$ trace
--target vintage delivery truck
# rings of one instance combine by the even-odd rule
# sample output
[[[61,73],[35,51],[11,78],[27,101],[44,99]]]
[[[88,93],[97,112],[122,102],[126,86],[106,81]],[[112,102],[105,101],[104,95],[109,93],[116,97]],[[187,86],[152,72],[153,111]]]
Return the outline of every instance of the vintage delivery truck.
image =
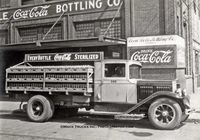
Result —
[[[42,122],[50,120],[57,109],[62,107],[65,112],[69,114],[76,114],[79,108],[93,109],[96,112],[107,112],[114,116],[115,119],[130,119],[141,114],[147,117],[153,126],[159,129],[173,129],[188,118],[190,109],[189,104],[189,99],[186,95],[186,91],[179,88],[178,89],[176,81],[158,80],[146,80],[141,78],[141,65],[138,61],[129,60],[103,59],[103,53],[99,52],[82,52],[78,53],[64,53],[30,54],[25,55],[25,60],[21,63],[6,69],[6,93],[20,101],[27,102],[26,112],[31,121]]]

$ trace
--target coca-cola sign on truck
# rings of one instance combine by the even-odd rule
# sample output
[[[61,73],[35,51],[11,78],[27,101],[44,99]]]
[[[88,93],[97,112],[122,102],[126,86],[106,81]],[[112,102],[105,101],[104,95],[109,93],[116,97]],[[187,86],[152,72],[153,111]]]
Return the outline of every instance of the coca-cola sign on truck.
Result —
[[[133,49],[133,48],[129,50],[130,52],[129,51],[130,58],[131,60],[135,60],[140,62],[144,64],[145,65],[173,65],[174,63],[174,49],[171,47],[164,48],[160,48],[156,47],[157,48],[146,48],[138,49],[140,48],[136,49],[137,48]]]

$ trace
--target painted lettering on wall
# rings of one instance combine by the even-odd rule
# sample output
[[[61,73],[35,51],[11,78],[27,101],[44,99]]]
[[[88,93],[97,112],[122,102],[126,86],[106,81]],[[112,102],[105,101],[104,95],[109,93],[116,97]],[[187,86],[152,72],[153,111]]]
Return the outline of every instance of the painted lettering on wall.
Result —
[[[86,11],[96,10],[104,10],[106,9],[119,7],[120,5],[123,0],[67,0],[69,1],[58,2],[46,5],[42,5],[31,7],[25,7],[18,9],[12,9],[8,10],[0,11],[0,21],[4,21],[9,19],[9,17],[13,17],[10,19],[12,20],[28,19],[44,17],[62,14],[64,12],[68,14],[70,13],[74,13]]]
[[[138,61],[144,64],[148,65],[167,64],[173,64],[174,62],[174,52],[173,48],[152,48],[150,49],[135,49],[130,51],[131,55],[130,53],[130,59],[133,60]]]
[[[4,12],[0,13],[0,21],[7,20],[8,20],[9,16],[8,18],[8,12]]]
[[[81,11],[93,9],[100,9],[102,8],[105,1],[106,0],[86,0],[84,1],[78,1],[65,3],[56,5],[56,13],[67,12],[77,11]],[[116,7],[120,5],[121,1],[122,0],[107,0],[106,4],[107,4],[108,7]]]
[[[51,5],[46,5],[44,6],[38,6],[31,8],[33,9],[28,10],[24,10],[20,9],[16,10],[13,14],[13,19],[17,20],[20,19],[35,18],[40,17],[44,17],[48,15],[48,9],[50,6]]]
[[[152,36],[136,37],[129,37],[127,40],[127,46],[130,47],[146,46],[153,45],[175,45],[179,44],[184,45],[184,39],[176,35],[164,35],[160,36]]]

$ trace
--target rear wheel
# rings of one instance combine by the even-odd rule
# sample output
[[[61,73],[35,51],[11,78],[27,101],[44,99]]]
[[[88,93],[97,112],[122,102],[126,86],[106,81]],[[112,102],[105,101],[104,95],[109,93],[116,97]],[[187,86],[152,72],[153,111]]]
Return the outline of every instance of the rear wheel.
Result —
[[[159,99],[158,99],[151,104],[148,111],[148,117],[153,126],[159,129],[173,129],[180,124],[181,120],[182,113],[180,105],[178,103],[171,99],[165,98],[161,98]]]
[[[43,122],[48,120],[53,116],[54,112],[54,105],[52,100],[48,98],[41,95],[36,95],[32,97],[31,97],[28,102],[27,107],[27,112],[28,116],[32,121],[39,122]]]

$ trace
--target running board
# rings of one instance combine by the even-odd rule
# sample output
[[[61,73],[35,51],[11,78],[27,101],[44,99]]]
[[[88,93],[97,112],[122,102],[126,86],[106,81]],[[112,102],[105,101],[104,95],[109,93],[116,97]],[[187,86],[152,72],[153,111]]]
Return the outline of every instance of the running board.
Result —
[[[145,114],[118,114],[120,115],[115,115],[114,118],[116,120],[140,120],[144,118],[145,118]]]

